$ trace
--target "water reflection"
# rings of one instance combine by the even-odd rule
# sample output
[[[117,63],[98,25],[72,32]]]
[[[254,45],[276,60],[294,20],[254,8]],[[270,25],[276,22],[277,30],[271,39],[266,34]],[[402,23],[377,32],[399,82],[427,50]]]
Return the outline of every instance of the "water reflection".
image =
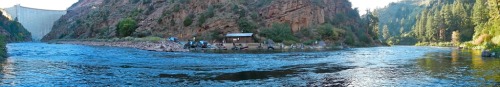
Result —
[[[458,61],[460,56],[459,55],[459,51],[457,50],[452,50],[451,54],[452,60],[451,62],[454,64],[459,62]]]
[[[6,84],[15,85],[15,82],[11,81],[10,79],[11,79],[15,78],[15,74],[13,70],[14,67],[13,66],[12,61],[14,60],[7,58],[0,58],[0,66],[1,70],[0,73],[3,73],[0,76],[1,76],[1,80],[0,81],[2,84]]]
[[[472,59],[471,62],[472,62],[471,66],[472,64],[473,68],[477,69],[480,68],[485,68],[483,67],[484,63],[483,59],[481,55],[482,52],[479,50],[470,50],[469,52],[472,54],[470,55]],[[464,56],[466,56],[465,54]]]
[[[453,50],[451,53],[445,52],[430,53],[425,55],[425,57],[417,60],[417,64],[423,69],[427,71],[431,76],[453,82],[458,85],[461,84],[479,85],[486,86],[492,86],[496,84],[500,83],[500,58],[485,58],[481,57],[481,50]],[[471,83],[467,81],[472,81],[478,83]],[[445,56],[449,54],[451,56]]]

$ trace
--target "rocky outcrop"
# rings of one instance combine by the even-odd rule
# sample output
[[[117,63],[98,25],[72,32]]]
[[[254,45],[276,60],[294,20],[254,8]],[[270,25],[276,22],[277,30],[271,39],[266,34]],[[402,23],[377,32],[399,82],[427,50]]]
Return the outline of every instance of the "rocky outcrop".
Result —
[[[296,32],[303,28],[313,25],[321,24],[327,21],[324,19],[328,19],[337,20],[330,17],[334,17],[338,14],[344,14],[352,10],[350,4],[347,0],[287,0],[285,1],[277,1],[276,3],[272,3],[270,6],[265,8],[259,12],[262,17],[264,17],[267,26],[269,26],[275,22],[279,22],[290,23],[292,28],[293,32]]]
[[[288,23],[292,27],[292,31],[296,32],[303,29],[338,19],[334,18],[339,15],[351,15],[348,13],[357,12],[351,8],[349,0],[81,0],[69,8],[67,14],[63,16],[60,20],[56,22],[51,32],[42,39],[46,41],[57,39],[75,39],[98,38],[109,38],[116,37],[116,26],[121,19],[132,18],[137,21],[138,27],[132,35],[137,37],[150,36],[167,37],[174,36],[183,39],[188,39],[196,36],[207,40],[211,39],[215,31],[220,32],[221,35],[227,33],[242,32],[241,27],[238,25],[240,20],[247,20],[256,24],[257,30],[253,33],[258,33],[262,29],[269,27],[274,23]],[[353,20],[350,22],[343,22],[343,24],[350,23],[359,19],[359,14],[354,17],[343,20]],[[193,19],[192,24],[188,25],[186,23],[188,18]]]

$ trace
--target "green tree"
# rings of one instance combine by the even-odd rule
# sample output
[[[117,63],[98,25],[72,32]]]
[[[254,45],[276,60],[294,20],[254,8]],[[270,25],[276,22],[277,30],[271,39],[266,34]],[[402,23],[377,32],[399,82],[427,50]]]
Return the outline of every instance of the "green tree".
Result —
[[[384,40],[387,40],[390,36],[389,30],[387,26],[388,25],[384,25],[382,32],[384,32],[382,34],[384,35],[382,35]]]
[[[452,11],[455,18],[454,22],[452,26],[454,26],[453,28],[457,30],[461,31],[461,37],[462,41],[467,41],[471,40],[474,33],[473,29],[473,25],[471,22],[469,14],[470,12],[466,9],[468,9],[467,6],[469,6],[468,4],[464,3],[463,2],[459,0],[460,1],[455,1],[453,5],[454,5],[454,7]]]
[[[366,10],[367,13],[366,14],[365,20],[367,21],[367,25],[369,34],[374,38],[371,39],[376,40],[377,40],[380,34],[379,33],[379,26],[378,28],[379,22],[379,18],[375,16],[372,12],[369,11],[371,10]]]
[[[435,25],[434,25],[436,29],[435,28],[436,33],[435,31],[436,34],[435,37],[436,35],[435,39],[439,41],[446,41],[446,29],[447,29],[445,24],[444,21],[444,20],[441,14],[440,13],[438,14],[434,14],[434,19],[435,17],[434,21]]]
[[[238,20],[238,25],[240,29],[243,33],[255,33],[257,28],[258,28],[258,25],[255,23],[246,19],[243,18]]]
[[[429,13],[427,16],[427,18],[425,26],[425,37],[424,41],[434,41],[434,35],[436,31],[435,30],[435,23],[432,22],[434,22],[434,18],[431,17],[432,13]]]
[[[490,17],[495,17],[499,16],[500,12],[500,4],[499,6],[500,1],[498,0],[488,0],[488,5],[490,9],[488,10],[490,10],[489,13]]]
[[[451,8],[451,5],[444,5],[441,10],[442,20],[443,18],[441,25],[442,23],[441,27],[442,28],[440,29],[445,31],[439,33],[444,33],[443,38],[444,36],[443,40],[449,40],[452,39],[448,36],[449,32],[452,32],[453,30],[453,29],[449,27],[454,24],[452,24],[453,16],[452,12],[450,8]]]
[[[488,21],[490,17],[489,13],[488,15],[489,10],[487,6],[488,6],[487,0],[476,0],[476,1],[473,8],[472,17],[472,21],[475,26],[475,33],[473,37],[473,38],[477,38],[482,33],[484,26]]]
[[[390,4],[386,7],[381,9],[374,10],[379,14],[380,20],[379,28],[381,29],[387,25],[389,33],[391,37],[398,36],[401,36],[393,38],[395,39],[412,39],[407,37],[414,37],[420,42],[450,41],[454,42],[465,41],[469,41],[482,35],[488,35],[493,36],[500,35],[500,5],[499,7],[500,0],[430,0],[429,2],[422,5],[420,0],[402,0],[402,1]],[[383,29],[382,34],[386,32]],[[460,34],[458,34],[456,31],[460,31]],[[403,42],[408,40],[399,40]],[[406,26],[411,25],[411,28]],[[455,36],[459,35],[459,37]]]
[[[181,9],[180,4],[175,4],[173,10],[173,12],[179,12]]]
[[[197,26],[201,27],[206,21],[208,18],[207,16],[206,18],[206,14],[200,14],[200,19],[199,17]],[[191,19],[190,19],[191,21],[193,20]],[[188,24],[188,26],[189,26],[189,25]]]
[[[117,28],[117,36],[120,37],[126,37],[131,35],[135,30],[138,26],[137,27],[137,23],[134,19],[130,18],[127,18],[122,20],[118,23]]]
[[[189,26],[192,25],[193,21],[194,14],[191,14],[185,18],[183,22],[184,27],[185,26]]]
[[[334,34],[333,27],[331,24],[326,24],[319,26],[317,29],[317,31],[321,38],[326,39],[330,39],[334,38],[335,35],[332,34]]]
[[[299,40],[294,36],[293,35],[290,25],[286,23],[274,23],[271,28],[264,29],[260,34],[265,37],[270,39],[276,42],[281,42],[290,41],[294,42]]]
[[[450,8],[451,8],[451,5],[444,5],[442,8],[441,12],[442,16],[443,14],[444,24],[448,26],[445,27],[449,29],[447,30],[451,30],[449,28],[450,25],[452,25],[453,16],[452,12]]]
[[[473,9],[473,14],[472,19],[475,25],[477,26],[481,24],[483,24],[487,22],[489,18],[488,12],[490,11],[488,10],[486,4],[487,6],[486,0],[476,0],[476,4],[475,2]]]
[[[416,38],[420,41],[424,41],[425,40],[425,36],[427,20],[427,11],[425,8],[420,15],[419,19],[417,20],[417,24],[415,26],[415,30],[414,28]]]

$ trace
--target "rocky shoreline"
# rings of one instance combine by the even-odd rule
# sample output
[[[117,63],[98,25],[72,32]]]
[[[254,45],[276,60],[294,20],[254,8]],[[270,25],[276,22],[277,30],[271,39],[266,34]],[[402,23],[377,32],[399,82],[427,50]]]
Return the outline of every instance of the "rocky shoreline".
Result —
[[[109,42],[101,41],[54,41],[49,43],[62,44],[72,44],[79,45],[98,46],[102,46],[119,47],[134,48],[138,49],[151,51],[166,52],[187,52],[190,50],[186,49],[183,49],[183,46],[177,43],[169,41],[164,41],[152,42],[148,41],[142,42],[124,41]]]

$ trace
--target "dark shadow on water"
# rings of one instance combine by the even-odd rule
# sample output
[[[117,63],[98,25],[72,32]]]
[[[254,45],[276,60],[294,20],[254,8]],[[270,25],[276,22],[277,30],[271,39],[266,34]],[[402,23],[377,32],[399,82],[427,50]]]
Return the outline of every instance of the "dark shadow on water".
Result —
[[[234,73],[228,73],[220,75],[214,78],[213,80],[226,80],[237,81],[246,80],[261,79],[276,78],[280,77],[284,77],[288,75],[297,74],[297,71],[293,70],[277,70],[273,71],[246,71]]]
[[[220,81],[235,81],[254,80],[258,80],[274,78],[278,78],[295,77],[301,75],[299,74],[314,73],[332,73],[339,72],[344,70],[351,69],[355,68],[356,67],[346,66],[342,66],[334,64],[321,63],[319,64],[306,64],[289,66],[285,66],[278,69],[272,70],[266,70],[244,71],[231,73],[211,74],[208,73],[206,74],[189,75],[185,74],[159,74],[158,77],[163,78],[170,78],[182,80],[197,81],[205,80]]]
[[[463,81],[468,80],[473,81],[477,81],[477,83],[487,83],[486,86],[492,86],[488,84],[494,84],[498,87],[500,80],[500,58],[495,58],[481,57],[481,50],[454,50],[450,53],[431,53],[427,54],[422,58],[417,60],[417,65],[421,68],[429,72],[432,77],[443,79],[448,79],[453,78],[450,80]],[[463,77],[473,77],[464,79]],[[465,84],[471,84],[469,83],[462,83]],[[486,84],[482,84],[480,85],[484,85]]]
[[[185,74],[159,74],[158,77],[163,78],[175,78],[184,79],[188,79],[189,77],[189,75]]]
[[[351,69],[353,68],[343,67],[338,67],[336,68],[315,68],[317,69],[313,71],[316,73],[329,73],[338,72],[344,70]]]
[[[213,80],[228,80],[233,81],[252,80],[263,79],[276,78],[287,77],[291,77],[295,76],[299,74],[311,72],[318,73],[333,73],[349,69],[352,69],[356,67],[344,66],[342,66],[334,64],[321,63],[319,64],[307,64],[299,65],[287,66],[280,68],[283,70],[279,70],[259,71],[245,71],[233,73],[227,73],[220,75],[219,75],[212,79]]]
[[[119,67],[123,68],[132,68],[132,66],[128,65],[123,65]]]
[[[344,78],[340,78],[333,76],[329,75],[327,78],[323,78],[318,80],[309,80],[311,81],[307,83],[307,87],[346,87],[350,85],[348,84],[352,83],[348,80]]]

